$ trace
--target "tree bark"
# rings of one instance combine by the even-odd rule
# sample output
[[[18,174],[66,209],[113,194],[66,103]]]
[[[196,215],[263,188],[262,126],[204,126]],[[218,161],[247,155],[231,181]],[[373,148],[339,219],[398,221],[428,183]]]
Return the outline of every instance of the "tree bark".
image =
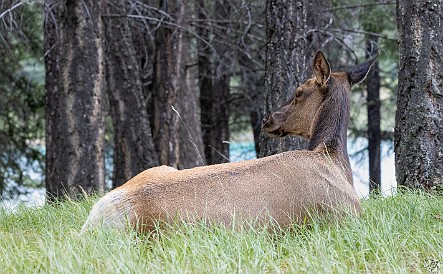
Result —
[[[330,42],[332,40],[330,36],[326,35],[324,31],[332,22],[331,20],[334,16],[331,11],[332,1],[326,0],[312,0],[307,2],[307,28],[306,43],[307,41],[306,50],[306,57],[308,61],[313,60],[318,50],[324,50],[324,47],[328,45],[328,41]],[[307,75],[313,75],[312,65],[306,66]],[[330,61],[332,56],[327,55]]]
[[[156,32],[156,57],[154,87],[154,106],[155,110],[154,127],[154,140],[159,157],[160,164],[167,165],[177,168],[179,163],[179,116],[174,112],[173,107],[177,107],[179,93],[184,81],[183,64],[183,37],[184,37],[182,29],[171,25],[181,26],[184,15],[184,3],[179,0],[168,1],[164,0],[160,0],[159,6],[161,11],[169,16],[162,19],[164,21]]]
[[[215,164],[229,162],[229,141],[230,137],[229,122],[229,95],[230,91],[229,84],[230,78],[227,74],[215,77],[213,91],[213,102],[212,109],[213,123],[211,129],[212,134],[211,155],[211,160],[208,164]]]
[[[143,93],[147,110],[152,135],[154,135],[155,130],[154,123],[155,125],[154,86],[155,69],[156,57],[156,39],[154,30],[158,28],[158,23],[154,20],[149,20],[149,18],[158,16],[158,12],[151,8],[153,6],[157,7],[152,0],[140,0],[134,3],[135,6],[127,7],[128,14],[143,17],[129,20],[129,26],[131,30],[132,42],[138,63],[140,79],[142,83]]]
[[[184,47],[184,67],[184,80],[181,91],[179,95],[180,131],[180,155],[179,168],[183,169],[206,165],[202,135],[199,102],[198,83],[196,77],[198,74],[198,67],[187,64],[193,64],[198,61],[198,50],[191,51],[192,40],[193,36],[185,36]],[[187,14],[188,8],[194,8],[188,4],[185,8],[185,14]],[[189,24],[184,27],[190,28]],[[199,3],[191,3],[195,5]]]
[[[47,194],[47,200],[51,201],[63,193],[64,186],[58,184],[58,179],[61,178],[61,167],[57,166],[58,159],[64,155],[58,155],[60,149],[55,142],[61,143],[61,137],[54,134],[58,127],[61,123],[63,118],[63,109],[58,108],[59,103],[62,99],[61,94],[59,58],[60,58],[60,47],[57,43],[60,34],[58,26],[59,22],[59,11],[56,0],[45,0],[44,39],[45,56],[44,60],[45,64],[45,133],[46,158],[45,183]],[[65,177],[61,179],[67,181]]]
[[[266,55],[265,96],[264,115],[266,115],[281,105],[290,98],[294,91],[306,78],[306,68],[305,64],[306,48],[306,32],[307,0],[288,1],[278,0],[267,0],[266,22],[267,28]],[[290,150],[307,148],[308,142],[304,139],[296,137],[275,138],[271,138],[262,133],[260,144],[260,152],[259,157],[262,157]]]
[[[249,118],[250,116],[250,121],[253,133],[255,149],[256,155],[258,156],[260,152],[260,140],[262,129],[263,114],[264,88],[263,84],[264,76],[264,72],[255,72],[255,78],[253,75],[252,78],[253,82],[247,83],[246,87],[249,89],[247,92],[250,102],[249,110],[250,108]]]
[[[229,101],[230,89],[229,85],[230,79],[227,56],[230,50],[223,42],[229,34],[224,31],[229,27],[228,23],[221,23],[229,18],[230,2],[223,0],[216,0],[213,7],[213,16],[219,26],[215,28],[212,33],[207,32],[211,27],[206,22],[208,10],[204,1],[199,0],[197,3],[197,15],[200,20],[202,25],[198,28],[199,35],[208,42],[198,41],[199,55],[198,59],[199,73],[200,101],[201,113],[201,123],[203,134],[204,149],[206,160],[208,164],[213,164],[229,162],[229,140],[230,136],[229,125]],[[217,42],[212,43],[214,53],[208,44],[210,40],[211,34]]]
[[[369,189],[370,193],[380,191],[381,187],[381,156],[380,152],[381,138],[381,132],[380,123],[381,119],[380,108],[380,70],[377,60],[372,67],[366,78],[367,90],[367,107],[368,127],[367,131],[368,141],[369,167]],[[373,54],[372,44],[378,40],[376,37],[370,37],[367,41],[367,52],[366,56],[368,60]]]
[[[254,139],[254,143],[256,155],[259,155],[260,147],[260,135],[262,131],[263,110],[264,94],[264,68],[257,68],[257,63],[251,60],[251,56],[247,56],[246,54],[240,54],[238,60],[241,70],[241,80],[243,89],[246,99],[246,106],[249,111],[250,125],[252,129]],[[257,59],[261,59],[258,56]]]
[[[198,104],[199,100],[198,93],[194,91],[198,90],[197,83],[195,83],[194,76],[195,75],[192,71],[191,67],[187,67],[185,74],[186,74],[185,82],[179,95],[180,101],[179,107],[180,117],[180,159],[179,168],[183,169],[206,165],[200,120]]]
[[[110,113],[112,118],[114,130],[114,159],[113,188],[118,187],[140,172],[151,167],[158,166],[158,159],[153,140],[144,97],[142,83],[140,77],[140,71],[132,39],[132,35],[128,20],[125,4],[116,2],[113,5],[107,4],[105,10],[107,14],[121,15],[117,17],[107,17],[105,21],[107,46],[106,48],[107,92],[110,102]]]
[[[200,96],[200,101],[201,119],[200,117],[202,132],[202,136],[204,147],[204,153],[207,163],[212,163],[212,151],[211,147],[212,141],[212,126],[213,122],[212,109],[212,92],[213,85],[212,80],[211,57],[212,53],[209,44],[210,39],[207,20],[208,18],[208,11],[204,0],[196,0],[196,17],[200,20],[200,24],[197,27],[197,32],[201,39],[198,39],[197,43],[198,59],[198,73]]]
[[[229,105],[230,87],[229,62],[228,58],[231,50],[223,43],[224,39],[229,39],[229,31],[225,31],[224,29],[229,29],[229,23],[218,23],[223,28],[218,28],[214,31],[219,40],[214,46],[218,56],[215,58],[213,71],[214,75],[213,83],[212,106],[212,111],[213,123],[211,126],[212,135],[211,152],[211,159],[210,164],[229,162],[229,141],[230,137],[229,122]],[[221,22],[230,18],[230,9],[231,5],[229,1],[225,0],[216,0],[214,4],[214,19]]]
[[[46,35],[46,48],[50,51],[45,58],[46,68],[46,154],[47,160],[46,183],[48,201],[54,198],[62,198],[65,194],[75,198],[81,192],[91,193],[95,191],[104,191],[104,117],[103,113],[104,97],[104,81],[103,26],[101,15],[101,2],[65,1],[52,2],[47,0],[48,7],[53,8],[56,4],[58,9],[51,9],[47,12],[54,12],[54,18],[58,21],[49,23]],[[59,36],[52,34],[57,29],[53,26],[58,26]],[[48,20],[52,20],[51,16],[47,15]]]
[[[414,0],[397,0],[397,22],[399,33],[400,68],[395,131],[395,155],[397,184],[409,187],[430,190],[443,188],[443,59],[443,28],[442,24],[443,12],[443,0],[428,1]]]

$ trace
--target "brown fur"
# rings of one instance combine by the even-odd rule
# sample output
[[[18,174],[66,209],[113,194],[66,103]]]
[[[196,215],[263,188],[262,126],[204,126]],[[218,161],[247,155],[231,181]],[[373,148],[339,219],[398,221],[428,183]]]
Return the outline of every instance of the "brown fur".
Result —
[[[320,51],[314,61],[315,78],[309,80],[295,91],[294,96],[288,103],[269,116],[264,125],[264,130],[271,134],[285,135],[294,134],[310,138],[310,151],[291,151],[255,160],[200,167],[178,171],[172,168],[164,166],[146,170],[133,178],[122,186],[112,191],[99,200],[92,210],[82,230],[101,224],[122,229],[127,221],[134,227],[138,225],[143,230],[153,230],[156,219],[171,222],[175,217],[187,221],[206,220],[231,225],[234,220],[251,220],[260,225],[272,219],[281,226],[287,226],[292,223],[301,223],[308,219],[311,209],[320,209],[335,212],[344,211],[357,213],[360,209],[359,200],[352,185],[352,175],[346,148],[346,128],[349,112],[350,82],[359,82],[363,79],[349,79],[351,73],[330,73],[329,65]],[[372,64],[368,63],[367,72]],[[353,73],[358,76],[363,73]]]

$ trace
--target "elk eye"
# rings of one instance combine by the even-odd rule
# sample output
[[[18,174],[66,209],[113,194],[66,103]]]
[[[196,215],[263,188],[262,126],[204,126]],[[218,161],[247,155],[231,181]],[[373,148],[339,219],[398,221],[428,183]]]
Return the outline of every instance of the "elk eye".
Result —
[[[303,94],[303,92],[301,91],[297,91],[299,92],[296,92],[295,96],[296,98],[300,98]]]

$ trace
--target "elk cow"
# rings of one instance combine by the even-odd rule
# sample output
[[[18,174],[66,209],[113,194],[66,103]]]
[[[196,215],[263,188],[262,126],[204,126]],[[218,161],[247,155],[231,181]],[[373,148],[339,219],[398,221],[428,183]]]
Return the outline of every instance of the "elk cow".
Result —
[[[346,147],[347,141],[347,125],[350,113],[350,104],[351,86],[363,81],[375,61],[376,56],[346,72],[331,72],[330,66],[321,51],[316,54],[313,64],[314,77],[297,88],[289,101],[264,120],[263,129],[270,135],[283,136],[288,134],[302,136],[309,139],[309,150],[301,151],[290,151],[262,158],[235,163],[227,163],[180,170],[165,166],[156,167],[143,171],[123,185],[113,190],[100,199],[93,207],[81,231],[101,225],[122,229],[128,224],[141,230],[151,231],[157,221],[170,222],[177,218],[189,222],[205,220],[231,226],[234,220],[253,221],[259,224],[272,220],[282,227],[307,221],[311,210],[334,212],[343,211],[358,214],[360,208],[359,199],[353,187],[352,174]]]

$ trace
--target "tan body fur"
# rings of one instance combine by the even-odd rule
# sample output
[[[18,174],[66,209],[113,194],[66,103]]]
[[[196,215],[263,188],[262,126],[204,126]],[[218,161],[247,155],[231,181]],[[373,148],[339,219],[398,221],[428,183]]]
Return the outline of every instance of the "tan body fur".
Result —
[[[233,221],[247,220],[263,224],[271,219],[283,227],[308,220],[311,211],[326,210],[333,212],[343,209],[352,213],[358,213],[360,209],[359,200],[352,184],[352,177],[346,147],[346,126],[349,115],[348,105],[336,111],[344,113],[345,119],[322,115],[328,100],[338,98],[345,103],[349,101],[351,85],[364,79],[373,62],[368,64],[365,73],[355,70],[348,73],[330,74],[329,65],[321,52],[315,57],[314,68],[317,78],[309,80],[297,89],[296,93],[304,92],[306,98],[295,94],[293,101],[270,115],[263,127],[269,134],[295,134],[310,138],[319,144],[311,143],[310,151],[292,151],[253,160],[200,167],[179,171],[171,167],[163,166],[149,169],[139,174],[120,187],[106,194],[93,208],[81,231],[101,225],[124,229],[127,223],[142,230],[152,230],[156,221],[160,220],[169,222],[177,218],[187,221],[207,220],[230,226]],[[297,114],[302,120],[290,117],[295,110],[310,109],[304,113]],[[322,122],[338,129],[322,130]],[[337,107],[331,106],[332,112]],[[320,81],[324,87],[319,86]]]
[[[152,229],[155,220],[169,220],[178,216],[188,221],[205,219],[231,225],[234,214],[238,220],[242,219],[264,221],[271,217],[279,224],[284,226],[294,222],[303,222],[309,210],[326,206],[331,207],[339,203],[356,213],[359,209],[359,201],[353,187],[335,164],[322,153],[307,151],[292,151],[264,158],[236,163],[231,163],[200,167],[176,172],[167,169],[162,176],[147,178],[145,172],[134,177],[124,185],[114,190],[101,199],[94,207],[83,229],[88,226],[102,224],[121,229],[128,221],[135,227],[140,219],[146,226],[144,229]],[[116,216],[119,221],[115,222]]]

